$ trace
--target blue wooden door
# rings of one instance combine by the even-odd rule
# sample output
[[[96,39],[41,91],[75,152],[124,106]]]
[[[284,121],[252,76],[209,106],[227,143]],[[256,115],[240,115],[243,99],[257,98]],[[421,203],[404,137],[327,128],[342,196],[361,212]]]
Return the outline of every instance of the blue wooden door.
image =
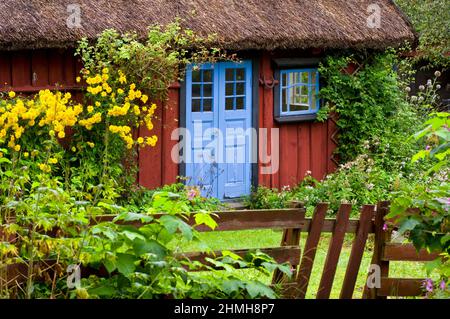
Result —
[[[232,62],[224,62],[213,64],[205,64],[195,68],[189,66],[186,76],[186,126],[191,136],[190,149],[192,162],[186,162],[186,177],[189,185],[196,185],[200,187],[204,196],[212,196],[222,199],[230,199],[249,194],[251,185],[251,160],[252,142],[250,129],[252,125],[251,120],[252,109],[251,90],[251,62],[236,63]]]

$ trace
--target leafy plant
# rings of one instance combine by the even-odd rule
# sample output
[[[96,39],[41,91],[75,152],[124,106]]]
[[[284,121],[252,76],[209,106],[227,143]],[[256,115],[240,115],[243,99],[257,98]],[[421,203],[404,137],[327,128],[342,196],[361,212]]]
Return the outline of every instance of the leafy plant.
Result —
[[[418,250],[424,248],[429,251],[442,253],[442,258],[430,263],[426,269],[430,272],[437,268],[445,285],[450,274],[449,260],[450,246],[450,223],[449,219],[450,197],[450,186],[448,182],[449,167],[448,163],[450,134],[449,130],[450,120],[450,113],[433,113],[422,130],[414,135],[415,140],[425,139],[428,145],[425,149],[420,151],[412,158],[412,162],[428,159],[434,160],[435,165],[423,173],[439,183],[419,184],[412,188],[408,188],[399,193],[391,205],[391,211],[387,218],[395,218],[395,224],[399,226],[399,232],[406,235]],[[430,285],[428,292],[434,291]]]
[[[448,54],[450,51],[450,44],[448,40],[450,37],[450,31],[448,23],[450,20],[450,14],[448,8],[448,0],[395,0],[395,2],[407,15],[411,21],[414,27],[419,34],[419,48],[418,46],[419,55],[415,58],[419,60],[425,59],[435,65],[448,66],[450,61]]]
[[[321,118],[326,118],[326,114],[333,112],[338,113],[337,125],[339,129],[339,145],[336,152],[342,164],[353,160],[360,154],[364,154],[364,143],[370,142],[373,154],[378,153],[378,160],[383,162],[384,168],[390,170],[393,164],[403,162],[414,153],[413,147],[405,142],[406,138],[413,133],[411,129],[415,123],[420,122],[415,109],[405,100],[406,94],[401,88],[401,82],[394,66],[398,61],[394,52],[388,51],[384,53],[335,56],[331,56],[320,66],[319,71],[325,82],[324,86],[320,91],[320,96],[326,101],[326,106],[323,110]],[[384,154],[385,148],[389,148],[389,154]],[[401,156],[405,160],[396,160]]]

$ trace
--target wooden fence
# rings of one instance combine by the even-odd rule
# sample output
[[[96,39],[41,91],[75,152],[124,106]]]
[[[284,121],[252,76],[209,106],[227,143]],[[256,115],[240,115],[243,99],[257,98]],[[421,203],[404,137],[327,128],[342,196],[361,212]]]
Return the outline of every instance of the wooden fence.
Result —
[[[439,254],[430,254],[423,250],[418,253],[411,244],[390,243],[391,233],[383,230],[384,218],[389,209],[389,202],[382,202],[377,205],[364,205],[361,209],[359,219],[349,219],[352,208],[351,204],[341,204],[335,218],[326,218],[328,204],[322,202],[316,206],[312,218],[305,218],[306,211],[301,203],[292,203],[292,208],[271,210],[245,210],[221,212],[217,212],[214,218],[219,226],[213,231],[236,231],[258,229],[274,229],[283,230],[282,240],[278,247],[262,247],[258,249],[271,256],[279,263],[290,262],[295,275],[289,279],[279,272],[274,272],[272,280],[273,284],[281,284],[284,298],[305,298],[309,284],[315,260],[317,249],[322,233],[332,233],[316,296],[319,299],[329,299],[331,293],[341,252],[346,234],[354,234],[352,245],[339,298],[348,299],[353,297],[358,274],[366,269],[360,269],[361,263],[369,234],[374,234],[374,246],[371,264],[379,265],[381,272],[381,285],[377,288],[364,287],[363,298],[377,299],[392,296],[418,296],[423,295],[422,283],[425,279],[407,278],[389,278],[389,262],[394,261],[427,261],[437,259]],[[6,278],[10,282],[20,282],[25,279],[27,271],[26,265],[9,265]],[[211,253],[197,252],[185,253],[181,256],[206,263],[205,257],[221,256],[221,251]],[[92,223],[111,220],[116,216],[110,215],[95,217]],[[231,250],[238,255],[243,256],[251,249]],[[211,231],[207,226],[196,226],[198,231],[204,232]],[[300,243],[301,233],[307,233],[305,244]],[[52,268],[54,262],[50,261],[41,267]],[[143,225],[138,221],[128,223],[137,226]],[[192,219],[187,222],[194,226],[196,222]]]

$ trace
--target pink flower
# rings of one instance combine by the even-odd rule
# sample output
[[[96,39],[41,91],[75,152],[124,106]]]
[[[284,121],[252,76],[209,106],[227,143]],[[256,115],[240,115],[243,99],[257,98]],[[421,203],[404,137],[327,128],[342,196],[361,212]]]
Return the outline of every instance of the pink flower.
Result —
[[[446,284],[444,280],[442,280],[439,287],[440,287],[441,290],[445,290],[446,288]]]
[[[433,292],[434,287],[432,279],[429,278],[425,280],[423,285],[425,288],[427,292]]]
[[[427,151],[431,149],[431,148],[428,144],[425,149],[426,151],[427,149]]]
[[[191,200],[195,200],[193,199],[199,195],[199,194],[197,190],[198,189],[192,188],[190,188],[187,193],[188,200],[193,201]]]
[[[388,227],[386,223],[385,223],[382,228],[383,231],[387,231],[388,229]]]

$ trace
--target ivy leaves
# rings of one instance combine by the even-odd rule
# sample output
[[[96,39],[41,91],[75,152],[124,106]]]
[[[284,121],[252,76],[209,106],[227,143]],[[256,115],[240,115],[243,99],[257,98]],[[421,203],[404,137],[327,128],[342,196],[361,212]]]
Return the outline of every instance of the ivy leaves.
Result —
[[[324,78],[325,84],[320,91],[320,95],[327,103],[325,110],[338,113],[337,125],[339,129],[339,145],[337,151],[339,158],[344,163],[354,159],[357,155],[363,153],[363,142],[378,139],[384,140],[388,136],[392,141],[401,130],[398,129],[399,125],[408,133],[408,119],[402,111],[406,104],[402,100],[402,92],[400,91],[396,73],[393,68],[396,58],[393,52],[389,52],[375,54],[363,53],[359,55],[328,57],[325,63],[320,65],[319,70],[322,78]],[[321,113],[321,119],[326,118]],[[353,65],[355,70],[350,72]],[[402,117],[397,115],[403,113]],[[406,132],[405,136],[410,135]]]

